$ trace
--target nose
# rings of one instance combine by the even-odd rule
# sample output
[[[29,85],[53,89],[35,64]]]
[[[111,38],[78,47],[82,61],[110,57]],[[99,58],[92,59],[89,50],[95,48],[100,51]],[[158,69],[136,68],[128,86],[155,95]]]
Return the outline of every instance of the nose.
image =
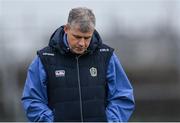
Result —
[[[81,47],[84,47],[85,45],[85,39],[83,38],[81,38],[78,43]]]

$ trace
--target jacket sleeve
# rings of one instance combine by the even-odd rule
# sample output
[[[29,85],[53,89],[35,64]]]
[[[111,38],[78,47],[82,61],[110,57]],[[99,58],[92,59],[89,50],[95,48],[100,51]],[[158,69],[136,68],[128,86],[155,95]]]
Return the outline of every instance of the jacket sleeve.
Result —
[[[134,103],[133,89],[122,67],[115,53],[114,52],[110,60],[107,72],[108,88],[108,98],[107,100],[108,104],[106,108],[106,113],[108,122],[127,122],[129,119],[134,109],[135,101]]]
[[[31,122],[41,122],[39,121],[48,122],[52,122],[53,120],[53,113],[49,108],[47,105],[48,104],[47,93],[46,78],[46,74],[42,64],[39,57],[37,56],[33,61],[29,67],[25,84],[22,97],[22,103],[24,107],[27,117]]]

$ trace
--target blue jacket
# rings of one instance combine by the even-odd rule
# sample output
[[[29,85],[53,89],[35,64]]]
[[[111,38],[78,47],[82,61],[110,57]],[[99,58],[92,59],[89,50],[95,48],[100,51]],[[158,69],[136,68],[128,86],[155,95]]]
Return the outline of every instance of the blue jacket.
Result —
[[[124,122],[128,121],[134,109],[134,102],[133,89],[117,57],[114,52],[109,63],[107,72],[108,88],[108,97],[107,99],[109,103],[107,107],[106,108],[106,113],[108,121],[115,121],[119,122],[123,121]],[[39,57],[37,55],[29,67],[25,84],[22,98],[22,102],[27,116],[30,121],[42,121],[53,122],[54,118],[53,113],[49,108],[48,106],[47,90],[47,83],[46,78],[47,76],[42,63]],[[64,42],[67,46],[66,36],[64,36]]]

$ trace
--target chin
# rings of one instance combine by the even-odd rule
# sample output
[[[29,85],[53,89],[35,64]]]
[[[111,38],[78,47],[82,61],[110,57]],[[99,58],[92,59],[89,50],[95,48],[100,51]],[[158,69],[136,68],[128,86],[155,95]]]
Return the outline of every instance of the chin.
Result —
[[[80,55],[85,53],[83,52],[78,52],[75,54],[79,54]]]
[[[70,51],[75,54],[83,54],[81,52],[73,51],[74,50]]]
[[[76,51],[75,53],[81,55],[82,53],[83,55],[85,51],[81,51],[81,52]]]
[[[87,51],[85,50],[78,50],[74,49],[70,51],[74,52],[72,53],[79,54],[80,55],[85,53]]]

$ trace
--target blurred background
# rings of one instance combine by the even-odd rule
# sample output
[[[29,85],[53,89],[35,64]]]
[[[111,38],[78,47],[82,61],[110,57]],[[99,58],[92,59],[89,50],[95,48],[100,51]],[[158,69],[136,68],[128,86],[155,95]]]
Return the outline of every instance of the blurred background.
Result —
[[[97,24],[96,29],[101,35],[104,42],[115,48],[115,51],[120,59],[126,73],[134,88],[134,91],[136,103],[136,108],[130,120],[135,122],[144,121],[180,121],[180,39],[180,0],[0,0],[0,99],[0,121],[27,121],[21,103],[21,97],[26,76],[28,67],[31,62],[36,55],[36,51],[47,45],[50,37],[56,28],[66,23],[69,11],[72,7],[85,6],[91,8],[95,13],[97,20]]]

